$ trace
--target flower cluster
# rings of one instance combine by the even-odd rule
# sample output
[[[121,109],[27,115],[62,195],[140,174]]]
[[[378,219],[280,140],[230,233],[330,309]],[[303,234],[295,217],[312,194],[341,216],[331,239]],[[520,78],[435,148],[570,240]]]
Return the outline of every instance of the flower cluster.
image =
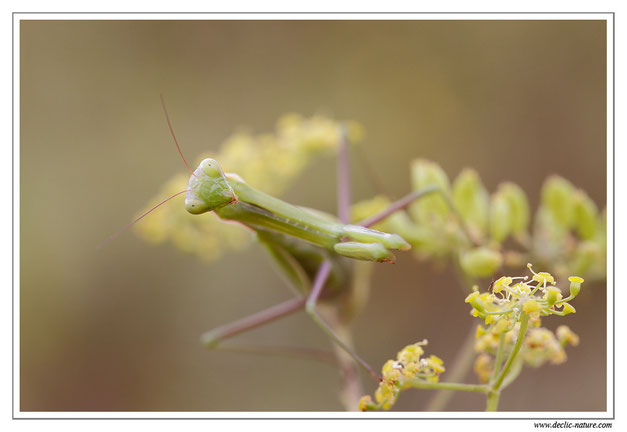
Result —
[[[536,214],[533,236],[533,243],[531,247],[537,260],[543,263],[551,263],[557,274],[578,274],[585,275],[587,279],[601,279],[605,277],[606,267],[606,210],[600,211],[595,204],[584,191],[577,189],[568,181],[558,176],[553,176],[546,181],[542,188],[541,203]]]
[[[427,357],[421,357],[424,353],[422,346],[427,345],[427,340],[407,346],[399,351],[395,360],[388,360],[384,365],[382,369],[382,377],[379,386],[374,395],[375,401],[369,396],[362,397],[359,404],[359,409],[362,411],[382,409],[388,410],[394,405],[401,391],[411,387],[411,383],[416,380],[422,381],[426,383],[434,383],[438,382],[439,376],[445,370],[442,360],[434,355]]]
[[[299,175],[318,157],[336,153],[344,126],[349,143],[359,142],[363,137],[363,131],[360,125],[354,122],[340,122],[318,115],[308,118],[295,114],[288,114],[279,119],[275,133],[258,135],[238,133],[228,138],[217,154],[203,154],[198,159],[198,163],[207,156],[216,159],[225,171],[236,173],[252,186],[275,196],[282,194],[295,178]],[[225,250],[239,250],[247,246],[251,239],[250,233],[237,224],[223,222],[213,215],[192,218],[184,209],[182,196],[178,196],[135,226],[136,232],[149,243],[158,244],[170,241],[180,250],[208,261],[219,259]],[[175,176],[165,183],[154,202],[160,201],[165,197],[185,189],[190,175],[181,174]]]
[[[532,367],[539,367],[548,362],[552,364],[560,364],[565,362],[567,358],[564,346],[569,345],[577,346],[580,338],[567,326],[563,325],[558,327],[555,333],[548,329],[541,327],[533,328],[528,331],[520,351],[518,355],[521,361]],[[478,329],[478,334],[483,334],[477,342],[475,349],[480,352],[474,364],[474,370],[481,382],[487,383],[494,372],[495,354],[498,348],[498,335]],[[520,326],[516,324],[511,332],[505,333],[504,348],[504,354],[508,355],[512,348]]]
[[[518,358],[530,366],[537,367],[547,362],[558,364],[566,361],[565,344],[578,345],[579,339],[567,326],[559,326],[555,333],[541,326],[541,316],[556,315],[564,316],[576,311],[569,302],[577,296],[580,291],[583,279],[575,276],[569,278],[570,284],[570,295],[564,298],[552,275],[545,272],[535,273],[528,264],[533,276],[530,281],[525,277],[502,277],[493,283],[491,292],[480,293],[476,290],[465,299],[472,305],[472,315],[483,319],[486,326],[477,326],[475,349],[479,354],[475,362],[475,371],[482,382],[488,382],[493,372],[498,350],[503,349],[502,356],[508,356],[512,350],[520,331],[522,314],[528,316],[532,328],[524,335]]]
[[[532,280],[528,281],[528,276],[520,277],[501,277],[492,284],[492,292],[481,293],[476,289],[464,300],[473,307],[472,314],[485,320],[485,324],[497,325],[501,332],[508,331],[520,318],[520,314],[524,312],[532,319],[538,319],[541,315],[545,316],[553,314],[563,316],[575,312],[574,307],[568,303],[578,295],[584,280],[576,276],[570,277],[570,296],[563,298],[560,288],[556,286],[554,277],[549,273],[545,272],[535,273],[529,263],[528,268],[533,274]]]
[[[525,192],[516,184],[509,182],[501,183],[493,194],[489,193],[474,170],[466,168],[451,182],[442,168],[434,162],[418,159],[411,163],[412,189],[417,190],[434,187],[439,190],[416,201],[407,209],[380,223],[376,228],[388,232],[398,233],[410,243],[416,256],[421,259],[452,259],[458,261],[459,267],[468,278],[489,277],[503,267],[519,268],[529,261],[539,262],[550,267],[561,278],[568,274],[581,274],[590,279],[602,279],[605,275],[606,247],[606,216],[585,193],[561,177],[551,176],[542,186],[542,199],[534,221],[534,229],[531,233],[531,211]],[[354,220],[363,219],[384,209],[391,202],[385,197],[380,196],[353,206]]]

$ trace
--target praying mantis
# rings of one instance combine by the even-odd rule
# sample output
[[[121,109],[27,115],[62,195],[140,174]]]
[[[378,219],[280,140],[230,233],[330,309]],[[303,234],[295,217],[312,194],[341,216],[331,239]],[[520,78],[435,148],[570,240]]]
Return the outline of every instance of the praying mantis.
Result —
[[[184,158],[162,99],[162,105],[171,135],[190,174],[187,188],[156,205],[126,226],[124,230],[175,196],[185,193],[185,208],[192,216],[213,212],[221,219],[240,223],[254,232],[257,239],[265,248],[292,285],[298,290],[299,296],[242,319],[206,332],[202,337],[203,344],[209,348],[217,348],[221,342],[234,336],[303,309],[337,346],[347,354],[378,383],[380,377],[334,330],[319,313],[317,306],[322,301],[330,301],[343,295],[350,284],[350,259],[386,263],[394,263],[394,250],[405,251],[412,247],[401,235],[386,233],[368,228],[409,205],[423,196],[442,191],[435,185],[416,190],[390,205],[387,209],[356,224],[349,224],[350,193],[348,182],[348,163],[346,131],[341,127],[338,157],[338,197],[339,219],[319,211],[292,205],[255,189],[236,174],[224,173],[218,162],[211,158],[204,159],[193,172]]]
[[[185,208],[189,213],[197,215],[213,211],[220,219],[239,222],[255,232],[258,240],[263,244],[291,282],[304,296],[287,301],[257,314],[205,333],[202,338],[204,344],[210,348],[215,347],[220,341],[284,316],[303,308],[330,338],[370,374],[376,380],[380,379],[367,363],[342,341],[316,310],[317,303],[324,296],[328,298],[343,286],[346,270],[343,265],[344,258],[387,263],[395,262],[392,250],[408,251],[411,247],[400,235],[381,232],[367,228],[408,205],[422,196],[439,191],[437,187],[429,187],[409,194],[379,214],[372,217],[358,225],[348,224],[348,188],[340,186],[339,201],[342,217],[340,221],[319,212],[292,205],[252,188],[236,174],[225,174],[216,160],[207,158],[192,172],[186,189]],[[338,167],[339,173],[346,172],[346,140],[342,139]]]
[[[394,256],[391,250],[407,250],[411,247],[399,234],[390,234],[366,228],[406,203],[409,204],[418,194],[414,193],[385,212],[361,225],[354,225],[336,221],[326,215],[289,204],[255,189],[248,185],[236,174],[224,174],[217,161],[208,158],[203,160],[191,176],[186,191],[185,208],[189,213],[197,215],[212,211],[221,219],[239,222],[256,232],[257,238],[266,248],[295,287],[306,296],[287,301],[264,312],[206,333],[203,337],[204,344],[209,347],[215,346],[222,340],[303,308],[326,333],[329,337],[378,380],[376,373],[337,336],[316,310],[316,304],[323,294],[332,295],[332,291],[342,287],[343,270],[342,257],[368,261],[393,262]],[[420,196],[436,190],[434,189],[420,191]]]

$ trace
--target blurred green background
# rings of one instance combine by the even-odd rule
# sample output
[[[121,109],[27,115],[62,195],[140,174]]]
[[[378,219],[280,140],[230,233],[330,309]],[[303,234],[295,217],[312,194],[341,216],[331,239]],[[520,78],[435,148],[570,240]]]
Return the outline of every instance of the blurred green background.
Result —
[[[285,112],[322,113],[363,123],[367,135],[362,147],[387,188],[396,198],[409,191],[409,159],[420,157],[438,161],[452,178],[464,167],[475,167],[491,192],[500,181],[511,180],[525,188],[535,209],[542,181],[555,172],[586,191],[602,209],[606,194],[606,28],[604,21],[23,21],[20,25],[21,180],[20,409],[26,411],[339,410],[339,372],[327,365],[302,360],[207,352],[198,341],[202,332],[287,299],[290,295],[259,245],[209,266],[170,247],[150,247],[129,231],[99,251],[95,246],[127,223],[173,174],[186,170],[169,136],[158,95],[164,93],[176,133],[189,160],[208,150],[215,150],[234,131],[272,132],[276,120]],[[353,325],[357,351],[377,368],[406,344],[428,338],[428,351],[451,363],[473,321],[453,275],[403,254],[395,266],[377,266],[370,303]],[[549,329],[565,323],[581,336],[581,346],[567,349],[569,360],[565,365],[526,370],[501,398],[501,410],[606,410],[606,286],[588,284],[575,303],[578,314],[543,321]],[[298,314],[237,338],[244,343],[329,347],[326,337],[305,314]],[[335,160],[327,159],[317,162],[284,196],[289,201],[335,213]],[[352,161],[354,200],[375,194],[358,159]],[[396,409],[422,410],[433,392],[410,390],[402,395]],[[479,395],[459,394],[449,406],[452,410],[482,410],[486,401]],[[375,383],[364,381],[370,394]]]

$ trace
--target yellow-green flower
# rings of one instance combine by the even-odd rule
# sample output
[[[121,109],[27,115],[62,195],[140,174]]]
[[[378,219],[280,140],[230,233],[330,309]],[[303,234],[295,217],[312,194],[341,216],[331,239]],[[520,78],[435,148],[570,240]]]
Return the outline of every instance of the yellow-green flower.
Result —
[[[579,343],[579,336],[574,333],[568,326],[562,325],[556,329],[556,335],[562,346],[568,344],[576,347]]]

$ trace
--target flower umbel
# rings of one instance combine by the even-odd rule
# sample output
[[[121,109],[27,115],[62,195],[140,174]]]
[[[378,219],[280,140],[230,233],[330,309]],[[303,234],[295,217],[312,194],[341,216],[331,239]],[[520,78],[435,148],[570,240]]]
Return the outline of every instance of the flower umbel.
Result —
[[[520,314],[525,313],[535,320],[541,316],[556,315],[563,316],[576,311],[568,302],[574,299],[579,292],[583,279],[575,276],[570,278],[571,284],[570,296],[563,298],[560,288],[556,286],[554,278],[550,273],[544,272],[534,273],[531,263],[527,266],[533,274],[532,280],[528,282],[529,277],[502,277],[494,282],[492,292],[479,293],[476,289],[464,300],[472,306],[472,315],[483,319],[486,324],[494,324],[500,321],[515,322],[520,320]]]
[[[382,378],[378,388],[375,393],[375,401],[369,396],[365,396],[360,400],[359,409],[362,411],[382,409],[387,410],[393,406],[397,399],[400,392],[413,386],[409,384],[418,380],[425,383],[438,383],[439,375],[446,370],[443,365],[443,361],[434,355],[427,357],[423,357],[424,351],[422,347],[428,343],[425,339],[424,341],[409,345],[399,351],[395,360],[388,360],[384,365],[382,369]]]
[[[518,358],[530,366],[537,367],[547,362],[555,364],[563,363],[566,359],[566,354],[563,348],[566,344],[577,345],[578,337],[567,326],[560,326],[555,333],[540,326],[540,316],[556,315],[563,316],[576,311],[568,302],[575,298],[579,291],[584,279],[574,276],[569,279],[571,283],[570,295],[564,298],[552,275],[546,272],[534,272],[530,263],[528,267],[533,275],[532,280],[528,283],[528,277],[502,277],[493,284],[492,292],[480,293],[476,290],[466,298],[466,302],[472,305],[472,315],[484,320],[486,327],[479,326],[476,335],[475,350],[480,353],[475,364],[475,371],[482,382],[488,382],[494,373],[495,359],[501,349],[501,357],[510,355],[520,330],[522,316],[527,315],[531,327],[524,336]]]

